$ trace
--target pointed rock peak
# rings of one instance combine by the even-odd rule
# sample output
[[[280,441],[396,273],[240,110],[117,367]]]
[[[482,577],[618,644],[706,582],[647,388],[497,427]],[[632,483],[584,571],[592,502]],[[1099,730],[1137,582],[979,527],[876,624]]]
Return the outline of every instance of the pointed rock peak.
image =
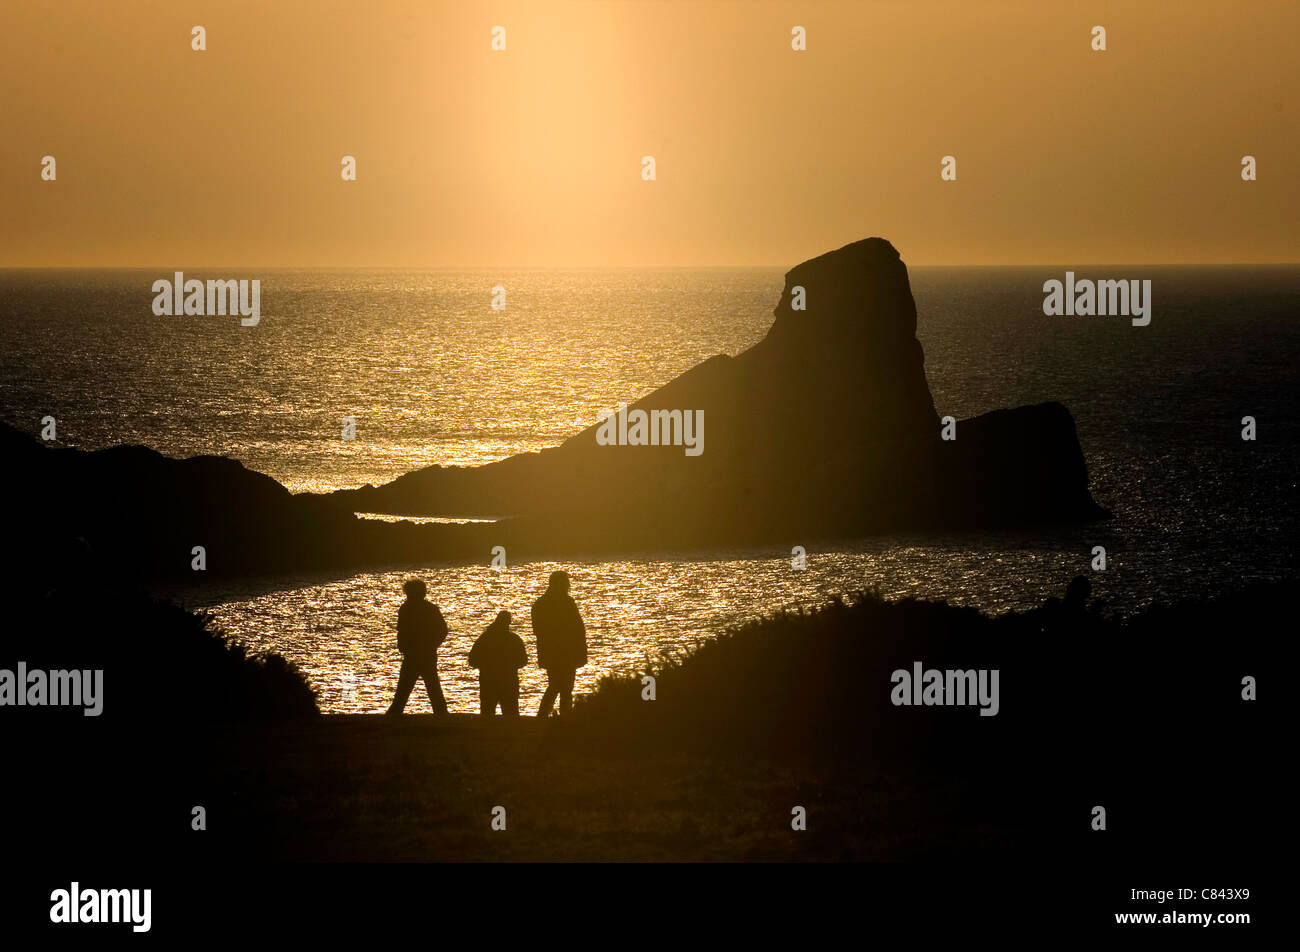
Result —
[[[915,337],[916,311],[905,266],[897,250],[884,238],[872,237],[857,241],[803,262],[787,272],[781,300],[776,308],[773,332],[779,336],[810,337],[827,341],[843,340],[846,335],[880,341],[895,341]]]

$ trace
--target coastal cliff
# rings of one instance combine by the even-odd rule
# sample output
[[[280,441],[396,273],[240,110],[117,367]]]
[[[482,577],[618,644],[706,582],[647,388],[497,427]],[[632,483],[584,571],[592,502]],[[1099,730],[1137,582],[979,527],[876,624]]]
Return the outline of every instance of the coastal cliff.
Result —
[[[830,532],[860,532],[1086,520],[1106,515],[1089,495],[1086,465],[1068,409],[1055,403],[992,412],[957,424],[954,439],[945,440],[924,372],[924,355],[916,334],[916,309],[904,263],[889,241],[870,237],[804,262],[788,272],[772,326],[763,340],[735,357],[714,356],[626,407],[615,428],[625,444],[604,445],[599,421],[555,448],[473,468],[427,467],[380,486],[337,492],[326,498],[351,511],[540,520],[590,545],[617,534],[646,543],[721,543]],[[697,454],[675,441],[677,417],[697,420]],[[628,420],[643,410],[653,445],[638,445]]]
[[[946,438],[929,389],[906,267],[889,241],[871,237],[804,262],[790,271],[766,338],[739,355],[712,357],[554,448],[472,468],[426,467],[387,484],[325,495],[291,494],[275,480],[218,456],[173,460],[145,447],[123,446],[92,452],[44,446],[28,435],[0,423],[0,442],[16,497],[30,502],[15,519],[25,558],[67,560],[52,548],[85,546],[134,578],[195,578],[194,547],[203,546],[204,571],[216,575],[259,575],[436,561],[486,561],[493,546],[508,546],[512,561],[668,547],[789,544],[891,531],[1046,525],[1105,517],[1089,494],[1087,469],[1069,411],[1056,402],[996,411],[954,424]],[[496,523],[419,525],[358,519],[358,512],[497,518]]]

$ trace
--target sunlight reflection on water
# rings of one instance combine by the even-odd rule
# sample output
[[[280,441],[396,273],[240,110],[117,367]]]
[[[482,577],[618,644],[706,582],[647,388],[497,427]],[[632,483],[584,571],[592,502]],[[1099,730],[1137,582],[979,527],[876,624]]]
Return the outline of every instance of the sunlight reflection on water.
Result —
[[[440,675],[451,711],[477,711],[477,673],[466,665],[472,643],[500,609],[509,610],[529,652],[530,665],[521,672],[521,711],[534,713],[546,680],[536,665],[535,646],[528,620],[531,603],[544,589],[550,572],[561,567],[573,576],[572,592],[588,628],[590,664],[578,673],[577,692],[590,691],[601,675],[639,665],[659,652],[686,648],[726,626],[786,608],[824,605],[834,594],[848,595],[875,586],[887,599],[917,595],[996,611],[1033,608],[1049,595],[1060,594],[1071,576],[1086,569],[1086,551],[1032,547],[1001,549],[995,561],[974,537],[965,552],[946,545],[845,545],[837,553],[809,551],[806,570],[793,570],[790,557],[773,557],[770,552],[716,553],[710,561],[636,560],[595,563],[537,562],[496,571],[484,566],[439,567],[368,574],[247,598],[236,597],[210,608],[224,631],[254,648],[277,650],[299,665],[319,692],[321,709],[327,712],[377,712],[390,704],[400,662],[394,627],[403,581],[414,574],[425,579],[451,630],[439,654]],[[419,713],[430,710],[422,687],[418,685],[406,710]]]

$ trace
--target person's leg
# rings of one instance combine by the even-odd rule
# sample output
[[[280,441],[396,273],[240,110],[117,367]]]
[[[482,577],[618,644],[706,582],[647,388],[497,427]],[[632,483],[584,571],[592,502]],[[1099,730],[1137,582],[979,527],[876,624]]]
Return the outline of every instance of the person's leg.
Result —
[[[495,699],[493,698],[490,683],[480,675],[479,693],[480,701],[480,712],[482,717],[492,717],[495,713]]]
[[[416,666],[403,657],[394,699],[387,713],[394,715],[401,714],[417,679]]]
[[[447,705],[438,674],[436,657],[427,662],[423,676],[432,711],[436,714],[447,714]]]
[[[553,675],[551,670],[547,668],[547,676],[548,680],[547,687],[542,697],[539,707],[537,717],[544,718],[549,715],[558,692],[558,679]]]
[[[559,685],[560,699],[560,703],[559,707],[561,715],[567,715],[571,712],[572,696],[576,673],[575,669],[567,669],[560,674],[562,674],[562,679]]]
[[[514,678],[512,683],[507,683],[504,687],[501,698],[501,707],[503,716],[512,717],[518,717],[519,713],[519,705],[518,701],[519,695],[517,678]]]

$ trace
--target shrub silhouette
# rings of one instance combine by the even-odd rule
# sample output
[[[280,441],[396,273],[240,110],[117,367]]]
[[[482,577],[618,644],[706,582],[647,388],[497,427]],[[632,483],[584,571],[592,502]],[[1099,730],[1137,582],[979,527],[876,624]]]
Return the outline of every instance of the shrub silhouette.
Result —
[[[20,660],[30,669],[103,669],[103,712],[94,720],[107,723],[154,721],[160,726],[241,721],[275,721],[317,716],[316,696],[299,669],[276,653],[252,653],[217,630],[209,613],[188,611],[168,601],[155,599],[139,589],[95,582],[95,574],[59,575],[57,583],[41,592],[39,583],[29,582],[28,598],[9,603],[0,639],[0,666],[12,670]],[[9,713],[50,723],[68,717],[84,720],[83,709],[11,708]]]
[[[1295,602],[1295,581],[1254,586],[1220,599],[1153,607],[1125,620],[1105,616],[1098,608],[1051,599],[1039,609],[991,618],[971,609],[909,599],[890,603],[869,592],[810,611],[786,611],[729,630],[682,653],[661,656],[641,668],[604,678],[578,705],[574,727],[593,739],[761,753],[779,757],[816,756],[1025,758],[1110,769],[1122,761],[1137,769],[1150,757],[1147,751],[1105,747],[1116,732],[1158,730],[1171,719],[1180,725],[1179,736],[1168,738],[1169,754],[1244,730],[1254,712],[1240,699],[1240,678],[1264,666],[1269,621]],[[999,669],[998,715],[980,717],[976,707],[894,706],[891,673],[919,661],[928,669]],[[656,677],[656,701],[642,701],[642,675]]]

